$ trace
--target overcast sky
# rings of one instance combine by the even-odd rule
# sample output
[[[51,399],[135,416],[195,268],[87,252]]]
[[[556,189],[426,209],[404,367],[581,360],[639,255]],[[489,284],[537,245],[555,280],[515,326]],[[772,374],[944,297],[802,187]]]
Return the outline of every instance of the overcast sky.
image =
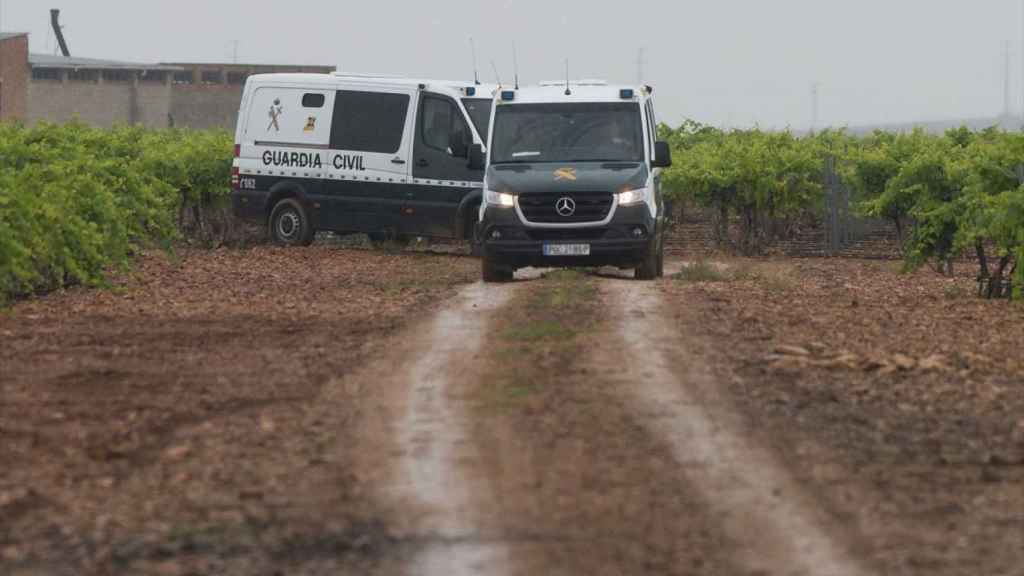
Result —
[[[645,48],[645,81],[655,86],[660,118],[673,124],[687,117],[715,125],[807,128],[812,120],[811,85],[820,82],[820,124],[847,125],[999,115],[1003,108],[1004,44],[1011,41],[1014,111],[1021,109],[1021,0],[649,0],[645,2],[603,2],[599,0],[420,0],[404,2],[381,0],[2,0],[2,29],[30,32],[33,52],[52,52],[54,43],[48,25],[50,7],[61,8],[67,41],[76,56],[139,61],[232,61],[234,40],[238,42],[239,59],[243,62],[329,64],[351,72],[375,72],[449,78],[472,77],[468,37],[475,37],[482,77],[492,80],[491,59],[506,82],[512,79],[512,42],[518,45],[520,74],[525,82],[562,78],[565,58],[569,58],[572,76],[633,83],[637,76],[638,50]]]

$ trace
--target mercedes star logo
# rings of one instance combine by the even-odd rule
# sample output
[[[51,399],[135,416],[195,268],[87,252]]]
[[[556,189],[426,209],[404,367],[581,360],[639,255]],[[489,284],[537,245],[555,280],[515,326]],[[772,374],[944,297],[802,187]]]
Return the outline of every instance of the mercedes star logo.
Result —
[[[568,218],[574,215],[576,210],[576,203],[571,197],[561,197],[556,203],[555,207],[557,212],[560,216]]]

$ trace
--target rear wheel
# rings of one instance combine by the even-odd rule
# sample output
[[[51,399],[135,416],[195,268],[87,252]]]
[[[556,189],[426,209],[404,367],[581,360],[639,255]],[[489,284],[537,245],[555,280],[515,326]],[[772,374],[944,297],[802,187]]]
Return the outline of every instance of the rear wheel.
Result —
[[[503,283],[512,281],[514,277],[514,270],[508,267],[504,267],[499,265],[491,259],[484,255],[482,261],[482,278],[485,283]]]
[[[269,229],[272,240],[277,244],[283,246],[309,246],[313,241],[315,232],[313,229],[306,210],[299,201],[293,198],[287,198],[277,203],[272,211],[269,223]]]

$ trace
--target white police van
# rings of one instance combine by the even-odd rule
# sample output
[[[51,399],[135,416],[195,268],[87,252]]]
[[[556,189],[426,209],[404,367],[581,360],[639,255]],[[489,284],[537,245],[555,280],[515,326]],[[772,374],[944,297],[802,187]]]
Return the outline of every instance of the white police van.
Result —
[[[638,279],[652,279],[662,275],[667,213],[660,186],[662,169],[672,165],[669,144],[658,141],[651,87],[612,86],[596,81],[572,83],[550,83],[513,90],[502,90],[495,100],[487,148],[475,144],[470,151],[471,166],[485,166],[485,198],[477,228],[483,252],[482,278],[491,283],[511,280],[516,269],[531,266],[547,267],[610,266],[635,269]]]
[[[236,132],[232,203],[236,216],[268,225],[272,240],[281,245],[310,245],[316,232],[367,233],[374,239],[415,237],[471,238],[482,198],[482,169],[468,167],[468,150],[485,142],[495,87],[456,82],[396,78],[314,74],[270,74],[250,76],[244,90]]]

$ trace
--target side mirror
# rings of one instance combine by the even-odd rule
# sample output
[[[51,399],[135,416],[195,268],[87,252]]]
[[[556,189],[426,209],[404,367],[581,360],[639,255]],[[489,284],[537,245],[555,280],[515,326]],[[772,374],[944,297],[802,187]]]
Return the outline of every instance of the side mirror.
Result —
[[[656,141],[654,148],[654,157],[652,160],[652,167],[657,168],[668,168],[673,165],[671,149],[668,143],[664,141]]]
[[[468,146],[466,142],[466,138],[464,132],[451,132],[449,135],[449,150],[452,157],[459,158],[468,158]]]
[[[486,156],[482,144],[474,144],[468,148],[468,167],[473,170],[483,170],[486,166]]]

